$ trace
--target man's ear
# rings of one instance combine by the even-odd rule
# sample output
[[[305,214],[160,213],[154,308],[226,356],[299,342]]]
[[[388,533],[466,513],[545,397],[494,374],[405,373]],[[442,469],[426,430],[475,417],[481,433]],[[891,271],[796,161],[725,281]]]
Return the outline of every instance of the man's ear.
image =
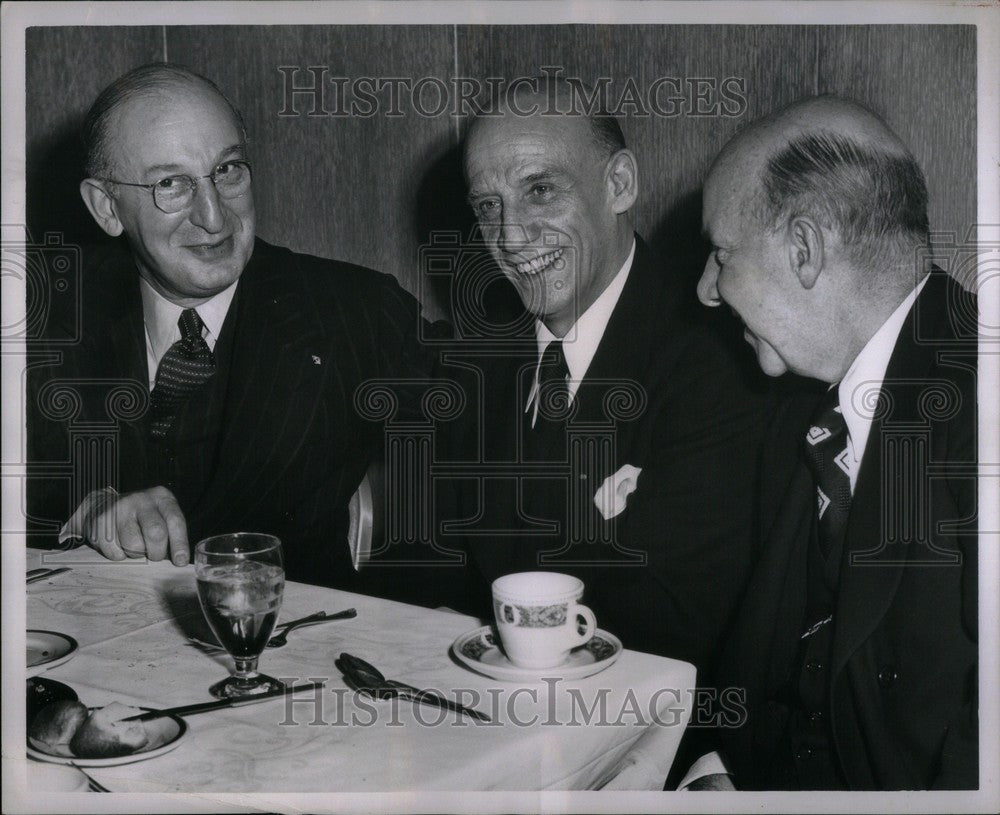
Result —
[[[89,178],[83,180],[80,185],[80,193],[87,208],[98,225],[110,236],[117,237],[123,232],[123,226],[117,215],[117,206],[115,200],[108,190],[106,182],[96,179]]]
[[[822,230],[814,220],[807,216],[795,216],[790,219],[787,226],[787,247],[789,262],[804,289],[812,289],[825,265],[825,250]]]
[[[628,211],[635,203],[638,193],[638,173],[637,164],[634,154],[626,148],[620,150],[609,159],[607,167],[607,179],[611,196],[612,207],[614,214],[621,214]]]

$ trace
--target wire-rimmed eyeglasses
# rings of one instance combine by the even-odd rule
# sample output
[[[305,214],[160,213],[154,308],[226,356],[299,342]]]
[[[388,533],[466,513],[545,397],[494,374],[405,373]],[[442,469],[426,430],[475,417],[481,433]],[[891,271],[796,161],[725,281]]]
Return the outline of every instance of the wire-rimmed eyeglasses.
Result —
[[[210,179],[218,193],[223,199],[232,199],[245,194],[251,185],[252,173],[250,164],[244,159],[226,161],[218,165],[210,174],[194,177],[185,174],[171,175],[149,184],[129,182],[108,178],[102,179],[111,183],[148,189],[152,193],[155,206],[165,213],[172,214],[185,209],[193,201],[198,182],[202,179]]]

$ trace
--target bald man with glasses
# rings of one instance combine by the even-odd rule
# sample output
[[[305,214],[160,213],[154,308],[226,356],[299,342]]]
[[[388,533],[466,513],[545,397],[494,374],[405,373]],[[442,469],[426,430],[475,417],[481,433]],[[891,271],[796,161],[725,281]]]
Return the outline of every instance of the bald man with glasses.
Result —
[[[390,276],[273,247],[256,237],[253,178],[244,123],[237,109],[211,81],[177,65],[160,63],[139,67],[113,82],[96,99],[83,126],[88,165],[80,189],[86,208],[115,245],[84,257],[80,343],[64,350],[59,364],[35,367],[30,378],[29,457],[35,462],[72,460],[74,477],[29,481],[30,528],[65,542],[82,539],[112,560],[142,557],[185,565],[196,540],[211,534],[241,530],[273,533],[283,540],[288,578],[344,587],[355,583],[346,539],[349,501],[381,440],[383,428],[359,415],[353,402],[356,389],[364,380],[421,376],[427,368],[418,346],[419,306]],[[80,427],[113,427],[108,448],[95,457],[73,442]]]

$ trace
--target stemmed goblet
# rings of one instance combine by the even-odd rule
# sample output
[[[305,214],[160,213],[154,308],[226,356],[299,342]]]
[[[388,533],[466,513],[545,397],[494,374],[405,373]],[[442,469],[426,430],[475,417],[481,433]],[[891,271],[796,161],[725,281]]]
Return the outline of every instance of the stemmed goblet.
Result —
[[[259,658],[274,628],[282,602],[284,578],[281,544],[278,538],[266,534],[242,532],[211,537],[197,543],[194,561],[199,600],[205,617],[219,641],[235,661],[235,671],[230,677],[210,687],[211,695],[221,698],[246,696],[281,689],[285,686],[275,678],[258,673],[257,668]]]

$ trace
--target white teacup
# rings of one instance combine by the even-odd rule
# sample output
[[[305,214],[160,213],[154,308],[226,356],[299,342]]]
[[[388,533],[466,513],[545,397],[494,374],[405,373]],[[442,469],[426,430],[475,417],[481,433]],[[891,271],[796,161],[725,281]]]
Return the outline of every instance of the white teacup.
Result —
[[[566,662],[571,650],[588,642],[596,631],[596,620],[592,611],[578,602],[584,591],[584,583],[573,576],[551,572],[523,572],[502,576],[492,583],[492,592],[497,628],[507,657],[515,666],[533,669],[553,668]],[[578,630],[581,619],[584,627],[583,634]]]

